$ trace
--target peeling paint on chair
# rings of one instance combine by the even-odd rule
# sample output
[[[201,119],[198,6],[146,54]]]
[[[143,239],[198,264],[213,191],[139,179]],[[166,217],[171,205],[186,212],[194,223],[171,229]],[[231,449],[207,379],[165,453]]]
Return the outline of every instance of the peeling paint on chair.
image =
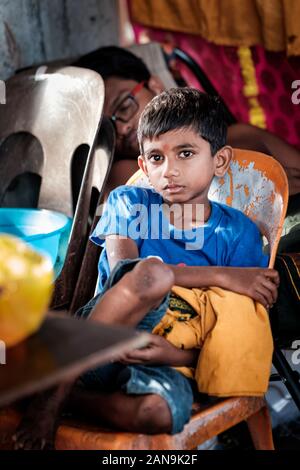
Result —
[[[282,195],[277,190],[274,182],[267,176],[265,172],[255,166],[255,162],[247,160],[232,160],[228,173],[222,179],[214,178],[209,193],[209,198],[236,208],[243,212],[257,224],[262,234],[265,235],[272,247],[273,246],[280,221],[283,203]]]

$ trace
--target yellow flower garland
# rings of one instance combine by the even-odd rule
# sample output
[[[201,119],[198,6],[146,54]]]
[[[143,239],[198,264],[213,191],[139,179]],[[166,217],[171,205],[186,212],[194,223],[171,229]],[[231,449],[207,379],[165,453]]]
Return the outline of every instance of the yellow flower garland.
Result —
[[[242,46],[237,49],[241,70],[242,76],[244,81],[243,92],[244,96],[248,99],[249,109],[249,121],[251,124],[261,128],[266,128],[266,117],[264,111],[259,102],[257,98],[259,94],[259,87],[257,82],[256,77],[255,69],[252,57],[251,49],[248,47]]]

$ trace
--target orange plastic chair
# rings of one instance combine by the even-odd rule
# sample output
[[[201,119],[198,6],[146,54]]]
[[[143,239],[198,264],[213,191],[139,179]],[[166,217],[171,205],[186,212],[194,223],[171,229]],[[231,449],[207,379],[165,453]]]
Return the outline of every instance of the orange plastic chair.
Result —
[[[185,426],[182,432],[174,435],[165,434],[151,435],[123,432],[118,432],[88,425],[82,422],[66,421],[59,427],[56,437],[56,449],[93,450],[123,450],[127,449],[166,450],[183,450],[194,449],[199,445],[242,421],[246,421],[255,448],[259,450],[274,450],[272,428],[269,413],[264,397],[236,397],[223,399],[211,398],[208,403],[194,402],[192,419]],[[269,266],[273,265],[287,207],[288,197],[288,184],[286,175],[280,164],[272,158],[260,153],[236,149],[227,175],[223,178],[214,180],[210,190],[210,198],[242,210],[256,223],[269,243],[271,256]],[[5,430],[5,435],[9,436],[14,430],[20,418],[18,414],[5,410],[0,416],[0,436]],[[127,183],[144,187],[148,184],[142,172],[138,170]]]

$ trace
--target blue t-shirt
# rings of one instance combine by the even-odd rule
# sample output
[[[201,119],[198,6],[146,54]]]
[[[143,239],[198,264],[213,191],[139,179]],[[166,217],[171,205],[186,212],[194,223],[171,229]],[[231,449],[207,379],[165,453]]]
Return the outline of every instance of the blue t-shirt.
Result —
[[[161,196],[152,189],[129,186],[121,186],[111,192],[105,206],[100,220],[91,236],[91,240],[104,248],[101,254],[99,262],[99,280],[98,291],[101,291],[110,272],[105,245],[105,237],[114,234],[129,237],[135,241],[141,258],[149,256],[159,256],[165,263],[177,265],[182,264],[190,266],[221,266],[244,267],[268,267],[268,255],[263,254],[261,235],[256,225],[240,211],[219,203],[211,201],[211,214],[208,220],[201,226],[188,230],[181,230],[170,224],[162,209],[164,202]]]

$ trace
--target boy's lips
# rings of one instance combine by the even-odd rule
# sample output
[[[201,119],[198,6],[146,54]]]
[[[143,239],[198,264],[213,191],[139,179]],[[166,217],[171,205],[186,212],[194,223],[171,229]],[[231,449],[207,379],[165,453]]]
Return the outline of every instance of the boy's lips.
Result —
[[[164,190],[169,192],[170,193],[177,193],[184,189],[184,186],[171,183],[173,184],[169,184],[164,187]]]

